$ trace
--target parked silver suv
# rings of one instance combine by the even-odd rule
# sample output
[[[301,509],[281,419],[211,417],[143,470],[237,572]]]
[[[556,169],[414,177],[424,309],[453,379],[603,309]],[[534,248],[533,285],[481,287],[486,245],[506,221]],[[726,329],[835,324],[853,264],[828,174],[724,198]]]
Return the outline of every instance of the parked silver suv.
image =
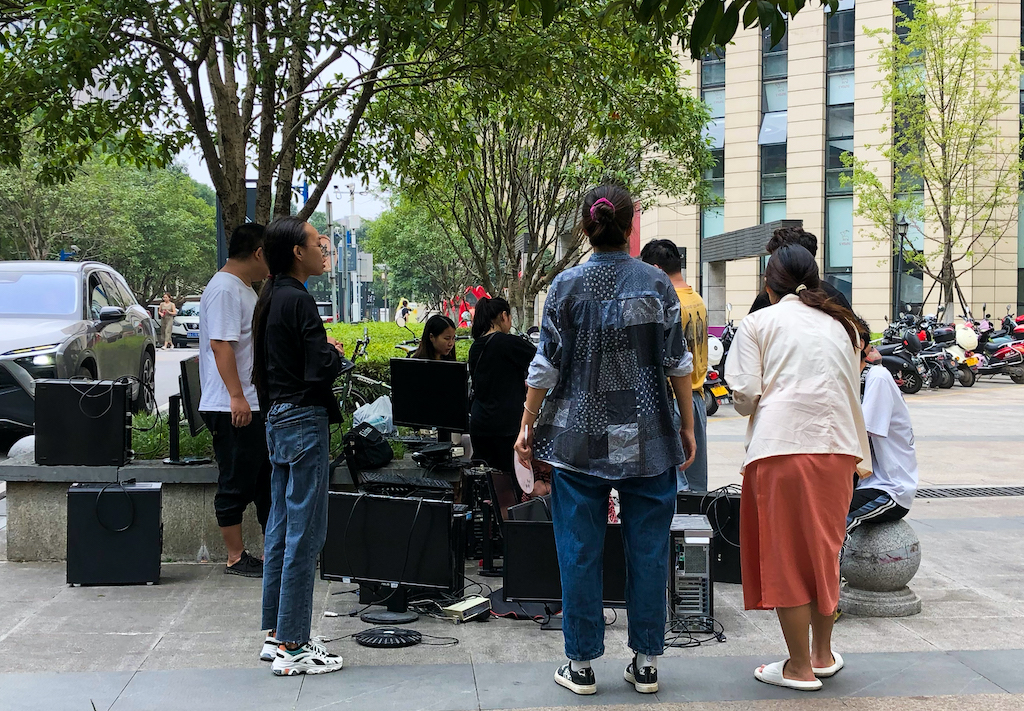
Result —
[[[137,378],[133,386],[134,406],[137,410],[155,411],[155,352],[156,332],[150,315],[137,301],[122,276],[110,267],[96,262],[0,261],[0,430],[27,431],[34,425],[34,379],[83,377],[110,380],[125,376]]]

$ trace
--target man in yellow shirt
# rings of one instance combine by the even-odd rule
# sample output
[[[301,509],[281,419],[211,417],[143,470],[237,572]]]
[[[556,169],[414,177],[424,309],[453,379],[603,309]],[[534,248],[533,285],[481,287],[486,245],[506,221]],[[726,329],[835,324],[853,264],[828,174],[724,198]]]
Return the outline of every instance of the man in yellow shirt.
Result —
[[[702,299],[685,280],[682,273],[683,264],[678,247],[670,240],[655,240],[646,244],[641,252],[640,257],[643,261],[659,268],[670,278],[680,301],[683,329],[688,349],[693,357],[692,385],[693,397],[694,432],[696,443],[696,456],[693,462],[685,471],[677,471],[677,486],[680,491],[707,491],[707,448],[706,431],[707,417],[703,394],[703,388],[708,366],[708,332],[706,307]]]

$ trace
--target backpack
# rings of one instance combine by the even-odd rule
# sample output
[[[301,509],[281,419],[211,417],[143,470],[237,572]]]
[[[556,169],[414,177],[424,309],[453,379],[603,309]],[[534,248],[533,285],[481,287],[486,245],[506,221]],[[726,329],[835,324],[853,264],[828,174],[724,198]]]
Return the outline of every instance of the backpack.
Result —
[[[356,426],[344,435],[344,455],[350,471],[355,479],[360,471],[376,469],[382,467],[393,460],[393,450],[384,435],[370,423],[364,422]]]

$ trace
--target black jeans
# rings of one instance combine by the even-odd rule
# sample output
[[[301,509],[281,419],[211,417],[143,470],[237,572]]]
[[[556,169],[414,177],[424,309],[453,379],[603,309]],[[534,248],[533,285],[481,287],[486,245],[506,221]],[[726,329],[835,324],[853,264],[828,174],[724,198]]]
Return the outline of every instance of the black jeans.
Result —
[[[262,412],[254,411],[250,425],[238,428],[231,425],[231,413],[219,412],[202,412],[202,416],[212,434],[214,451],[219,470],[218,489],[214,499],[214,506],[218,524],[222,528],[241,524],[244,512],[250,502],[255,504],[258,520],[265,533],[271,505],[270,481],[271,467],[267,446],[265,420]]]

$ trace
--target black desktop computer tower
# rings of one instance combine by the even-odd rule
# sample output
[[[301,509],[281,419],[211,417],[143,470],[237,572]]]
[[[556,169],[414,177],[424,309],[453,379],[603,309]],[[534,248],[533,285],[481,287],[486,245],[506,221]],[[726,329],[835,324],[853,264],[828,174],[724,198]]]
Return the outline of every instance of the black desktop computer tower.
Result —
[[[125,382],[76,380],[38,380],[35,387],[35,460],[37,464],[54,466],[63,465],[124,466],[131,458],[131,385]]]
[[[162,547],[162,485],[158,483],[75,483],[69,488],[67,498],[67,583],[84,585],[115,585],[155,583],[159,582]]]
[[[741,580],[740,547],[740,493],[722,490],[708,493],[698,492],[678,492],[676,514],[693,514],[706,516],[714,532],[712,551],[713,578],[715,582],[740,584]]]

